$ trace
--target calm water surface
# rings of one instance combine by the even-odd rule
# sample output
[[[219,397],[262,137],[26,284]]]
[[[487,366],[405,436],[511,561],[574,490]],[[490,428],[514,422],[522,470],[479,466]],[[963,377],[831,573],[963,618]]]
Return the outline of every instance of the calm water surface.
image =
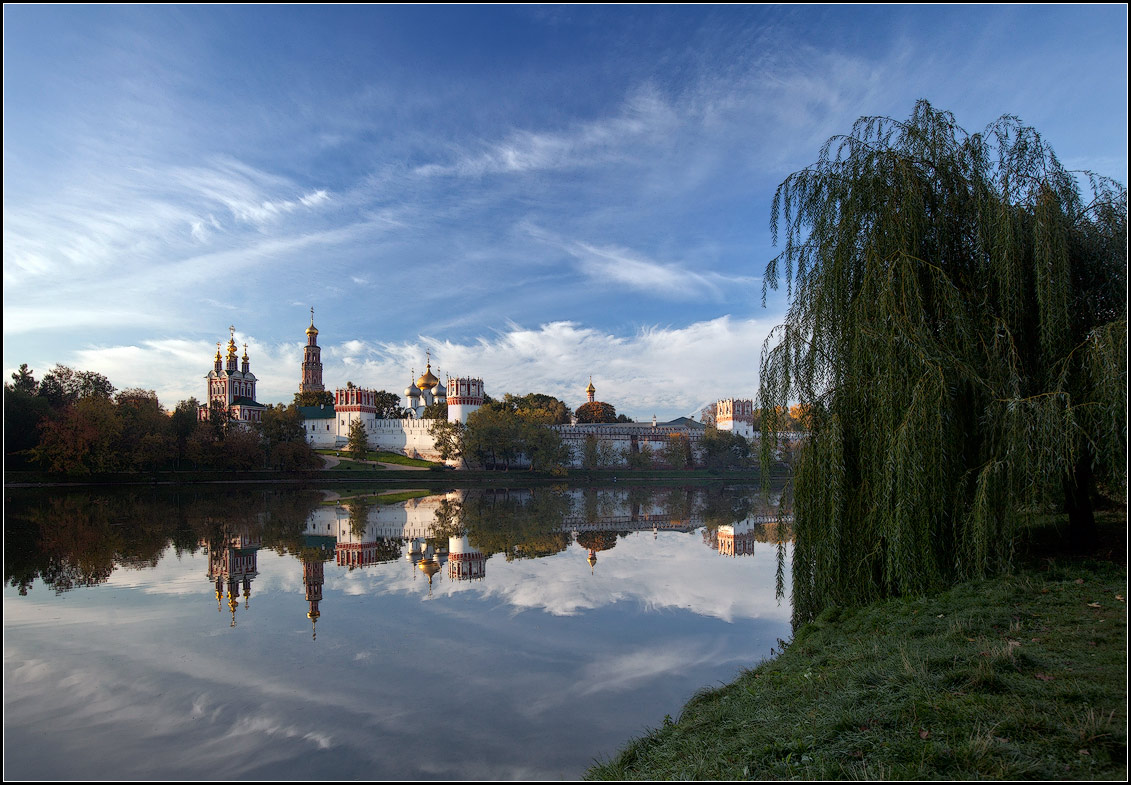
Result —
[[[769,655],[778,638],[789,637],[789,606],[775,598],[778,578],[788,576],[788,531],[764,520],[773,514],[752,489],[542,489],[489,493],[457,490],[384,505],[373,493],[241,490],[72,494],[8,490],[5,514],[4,662],[4,774],[7,779],[192,779],[571,779],[671,713],[673,718],[697,689],[722,684]]]

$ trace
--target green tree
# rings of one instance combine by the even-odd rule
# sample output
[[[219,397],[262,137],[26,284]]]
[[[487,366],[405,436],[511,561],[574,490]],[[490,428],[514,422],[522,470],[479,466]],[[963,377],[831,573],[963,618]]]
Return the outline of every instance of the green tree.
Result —
[[[765,465],[776,446],[773,438],[791,401],[805,403],[810,435],[794,472],[796,547],[793,555],[795,612],[804,620],[825,604],[850,604],[893,593],[914,593],[1008,567],[1020,516],[1053,501],[1068,511],[1072,541],[1086,544],[1094,537],[1092,465],[1125,493],[1126,431],[1126,190],[1110,180],[1087,174],[1088,197],[1035,130],[1005,116],[980,134],[968,134],[946,113],[920,101],[908,121],[863,117],[849,134],[826,142],[815,164],[786,178],[775,195],[771,228],[785,249],[767,265],[765,284],[775,288],[783,276],[792,300],[785,322],[774,332],[763,351],[760,395]]]
[[[457,460],[463,456],[463,436],[465,428],[461,422],[446,420],[434,420],[428,429],[434,440],[435,446],[442,460]]]
[[[501,403],[516,413],[527,422],[546,425],[561,424],[569,424],[570,420],[569,410],[565,403],[553,396],[539,393],[529,393],[523,396],[517,396],[507,393]]]
[[[365,458],[368,451],[368,435],[363,421],[358,419],[351,422],[348,434],[347,449],[348,454],[354,459],[361,460]]]
[[[447,403],[435,402],[426,406],[422,414],[421,419],[430,420],[447,420]]]
[[[582,405],[576,411],[576,415],[578,423],[612,423],[617,422],[617,416],[614,407],[610,404],[604,402],[594,401]]]
[[[523,445],[523,451],[530,462],[531,471],[544,471],[562,474],[570,458],[569,449],[557,431],[545,425],[527,422],[523,424],[520,434]]]
[[[508,469],[523,451],[521,432],[523,421],[513,412],[504,407],[493,405],[484,405],[469,415],[463,437],[463,456],[469,463],[490,468],[499,468]]]
[[[161,405],[154,391],[137,388],[130,388],[119,391],[115,396],[118,416],[123,424],[116,449],[120,456],[123,467],[156,469],[168,464],[174,456],[170,419]]]
[[[407,410],[401,406],[401,398],[396,393],[380,390],[375,393],[376,419],[403,419],[407,415]],[[446,407],[444,415],[446,418]]]
[[[680,469],[690,468],[693,464],[694,458],[689,438],[684,433],[672,433],[661,451],[663,461],[673,468]]]
[[[626,456],[629,467],[635,469],[649,469],[653,467],[655,455],[652,447],[648,444],[642,444],[636,452],[631,452]]]
[[[295,406],[305,407],[326,406],[332,406],[334,403],[334,393],[324,390],[322,391],[304,391],[295,393],[293,402]]]
[[[582,461],[581,461],[583,468],[590,469],[595,469],[599,467],[598,444],[598,440],[594,434],[587,434],[583,446]]]
[[[32,451],[34,460],[53,472],[81,474],[112,471],[120,468],[121,456],[116,447],[123,426],[116,407],[107,397],[84,397],[65,409],[60,417],[41,421],[39,443]]]
[[[751,453],[751,446],[749,441],[740,435],[730,431],[721,431],[712,426],[706,429],[700,444],[703,454],[703,464],[710,469],[734,469],[748,466]]]
[[[26,364],[22,364],[17,372],[12,374],[13,382],[4,386],[4,449],[7,468],[17,468],[25,462],[30,450],[38,444],[39,438],[38,425],[54,412],[47,399],[38,395],[38,385]]]
[[[59,409],[72,404],[83,398],[95,397],[109,399],[113,396],[115,388],[103,374],[89,371],[76,371],[65,365],[57,365],[45,375],[39,386],[39,394],[47,399],[55,409]]]
[[[6,386],[15,391],[29,395],[35,395],[38,389],[38,384],[35,379],[32,372],[28,367],[26,363],[20,365],[19,369],[11,375],[12,380],[12,384]]]
[[[191,397],[178,403],[171,416],[171,425],[175,448],[178,461],[185,457],[187,441],[197,428],[199,419],[199,404],[195,397]]]
[[[280,406],[268,405],[262,413],[261,420],[256,427],[262,437],[264,450],[270,466],[283,470],[309,469],[317,466],[319,462],[306,440],[306,434],[302,415],[297,405]]]

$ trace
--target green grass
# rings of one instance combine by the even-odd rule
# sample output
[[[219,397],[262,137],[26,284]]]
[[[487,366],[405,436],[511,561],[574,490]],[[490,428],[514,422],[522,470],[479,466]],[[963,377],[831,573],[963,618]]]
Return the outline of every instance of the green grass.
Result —
[[[367,451],[364,460],[424,468],[444,465],[434,462],[413,458],[397,453],[385,451]],[[325,449],[317,449],[317,454],[340,457],[343,463],[331,470],[364,470],[368,471],[377,470],[382,467],[371,466],[355,463],[345,450]]]
[[[854,610],[831,610],[800,630],[782,654],[721,688],[702,692],[688,703],[680,717],[628,744],[615,759],[593,766],[586,779],[1126,779],[1126,567],[1113,561],[1057,558],[1032,561],[1012,575],[964,584],[932,597],[892,599]]]

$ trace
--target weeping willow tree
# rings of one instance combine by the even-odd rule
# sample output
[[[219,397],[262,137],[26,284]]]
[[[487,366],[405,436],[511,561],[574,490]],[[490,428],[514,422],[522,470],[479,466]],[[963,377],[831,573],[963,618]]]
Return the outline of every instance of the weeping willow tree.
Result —
[[[1097,481],[1118,497],[1126,487],[1126,190],[1115,182],[1085,172],[1083,189],[1035,130],[1006,115],[978,135],[964,132],[950,115],[920,101],[908,121],[862,117],[849,134],[828,140],[814,165],[788,176],[775,194],[771,228],[784,250],[766,266],[765,286],[786,285],[792,305],[763,348],[760,388],[764,466],[776,450],[777,414],[799,400],[811,409],[810,437],[796,464],[791,490],[795,517],[793,598],[796,619],[802,622],[827,605],[852,605],[887,595],[928,591],[954,581],[1007,569],[1023,517],[1055,505],[1068,513],[1071,542],[1085,547],[1095,539],[1093,501]]]

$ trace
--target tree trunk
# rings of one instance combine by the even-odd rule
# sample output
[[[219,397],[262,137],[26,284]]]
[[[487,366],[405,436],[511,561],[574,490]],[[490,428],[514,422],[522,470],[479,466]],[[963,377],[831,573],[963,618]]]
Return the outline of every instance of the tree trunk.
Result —
[[[1081,552],[1090,552],[1095,550],[1098,545],[1098,531],[1095,519],[1091,492],[1093,483],[1090,451],[1085,448],[1075,464],[1071,477],[1065,482],[1065,509],[1068,515],[1070,545],[1072,549]]]

